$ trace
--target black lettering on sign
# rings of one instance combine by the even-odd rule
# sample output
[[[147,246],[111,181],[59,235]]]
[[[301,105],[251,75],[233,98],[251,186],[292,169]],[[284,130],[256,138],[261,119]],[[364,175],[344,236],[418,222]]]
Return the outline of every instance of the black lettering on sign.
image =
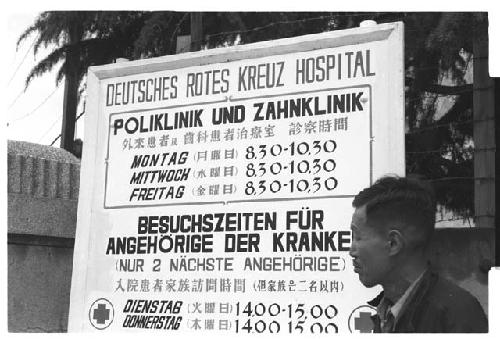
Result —
[[[374,68],[371,51],[368,49],[363,51],[348,51],[343,53],[323,55],[307,58],[297,59],[295,63],[296,78],[295,80],[296,84],[311,84],[309,83],[337,80],[341,80],[347,78],[358,78],[375,76]],[[342,68],[344,63],[347,67]],[[345,62],[343,63],[343,58]]]
[[[117,118],[113,121],[113,135],[117,135],[118,132],[123,129],[127,134],[144,133],[156,131],[171,130],[195,127],[201,127],[202,125],[201,114],[203,113],[203,109],[198,109],[196,110],[192,110],[169,113],[162,113],[145,116],[133,116],[125,119]]]
[[[226,234],[225,239],[225,252],[236,252],[240,253],[245,252],[259,252],[259,248],[260,236],[258,233],[250,233],[248,234]]]
[[[325,251],[349,251],[350,235],[350,231],[330,231],[332,232],[324,231],[321,232],[287,232],[273,233],[273,252],[296,252],[309,251],[313,252],[318,251],[322,252]]]
[[[245,105],[237,105],[235,106],[223,107],[215,108],[213,109],[212,120],[213,125],[216,125],[232,123],[242,123],[245,119]]]
[[[113,106],[133,104],[137,102],[143,102],[162,101],[177,98],[177,76],[172,76],[170,77],[162,77],[113,83],[108,84],[106,90],[106,106]]]
[[[240,66],[238,76],[238,91],[246,91],[258,89],[267,89],[285,86],[282,77],[285,63],[281,60],[280,62],[270,63],[265,63],[254,65]]]
[[[186,97],[194,97],[198,96],[225,93],[229,90],[229,69],[224,69],[220,70],[208,70],[201,72],[191,72],[187,74],[186,81]]]

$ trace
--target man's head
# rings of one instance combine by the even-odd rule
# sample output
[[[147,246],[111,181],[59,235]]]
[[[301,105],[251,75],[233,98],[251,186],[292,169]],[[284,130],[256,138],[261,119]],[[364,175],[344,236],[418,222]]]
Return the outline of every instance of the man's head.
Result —
[[[370,287],[380,284],[390,278],[395,269],[406,262],[410,263],[412,259],[419,256],[423,258],[425,248],[429,243],[434,229],[436,205],[432,190],[421,182],[417,180],[397,177],[382,177],[370,187],[363,190],[354,198],[353,205],[355,209],[352,220],[351,227],[353,237],[350,253],[352,257],[355,270],[359,275],[360,280],[365,286]]]

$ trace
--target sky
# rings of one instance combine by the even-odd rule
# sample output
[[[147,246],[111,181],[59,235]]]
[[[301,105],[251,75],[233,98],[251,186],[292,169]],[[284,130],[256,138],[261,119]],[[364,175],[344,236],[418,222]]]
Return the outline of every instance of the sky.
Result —
[[[33,66],[50,52],[51,48],[42,48],[35,57],[33,53],[33,43],[36,37],[36,33],[31,35],[21,43],[16,51],[17,40],[23,31],[32,24],[39,13],[38,11],[26,12],[15,12],[9,15],[7,25],[7,41],[4,40],[5,45],[9,46],[6,51],[8,53],[6,62],[8,66],[7,71],[7,87],[5,103],[7,107],[6,117],[7,131],[7,138],[11,140],[20,140],[49,145],[58,137],[61,131],[63,94],[64,90],[64,80],[57,88],[55,81],[57,67],[51,72],[34,79],[25,91],[25,80]],[[83,118],[77,122],[76,138],[83,138]],[[59,140],[54,144],[59,146]],[[78,113],[82,112],[80,107]]]

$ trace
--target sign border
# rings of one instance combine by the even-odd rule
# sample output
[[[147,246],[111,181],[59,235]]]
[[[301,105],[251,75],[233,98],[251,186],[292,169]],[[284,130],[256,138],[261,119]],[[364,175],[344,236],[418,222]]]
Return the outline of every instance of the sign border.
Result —
[[[312,197],[282,198],[255,199],[245,200],[223,201],[195,202],[186,202],[164,203],[132,205],[106,205],[106,200],[108,184],[108,180],[109,148],[111,132],[111,118],[115,115],[139,112],[144,112],[157,110],[200,105],[200,103],[166,106],[157,108],[142,110],[134,110],[117,112],[109,114],[108,125],[109,125],[107,142],[107,146],[105,162],[104,192],[103,209],[121,209],[128,208],[169,206],[196,205],[204,205],[219,204],[226,205],[238,203],[250,203],[257,202],[280,201],[303,200],[308,200],[332,198],[351,198],[355,195],[335,195]],[[368,88],[370,100],[369,117],[369,155],[370,159],[369,166],[369,183],[372,184],[373,180],[373,158],[372,151],[373,141],[372,118],[373,101],[372,92],[372,86],[369,84],[358,85],[307,91],[302,91],[287,93],[283,93],[245,98],[229,99],[232,102],[250,100],[258,98],[270,98],[282,96],[316,93],[328,91],[358,88]],[[220,101],[206,102],[210,104],[227,101]]]
[[[84,330],[84,323],[81,319],[86,319],[88,273],[89,267],[87,266],[90,246],[93,239],[91,221],[98,217],[104,220],[108,218],[109,210],[101,211],[104,197],[101,187],[97,187],[96,183],[104,174],[104,169],[99,160],[106,157],[104,147],[98,147],[106,142],[102,136],[106,136],[102,107],[104,102],[100,92],[101,82],[106,79],[137,74],[144,74],[193,66],[198,66],[301,52],[379,41],[386,41],[390,52],[386,63],[398,71],[389,73],[385,80],[388,84],[387,97],[390,112],[403,112],[389,123],[375,121],[371,127],[373,132],[370,145],[381,130],[388,131],[387,136],[382,135],[374,147],[370,161],[373,178],[386,173],[389,169],[400,175],[405,175],[404,144],[392,144],[395,132],[402,133],[399,137],[404,139],[404,40],[404,26],[402,22],[395,22],[355,28],[256,43],[245,45],[194,52],[116,64],[89,67],[87,77],[87,114],[85,114],[85,146],[81,162],[80,183],[73,263],[68,324],[68,332],[80,332]],[[382,149],[391,149],[388,155]]]

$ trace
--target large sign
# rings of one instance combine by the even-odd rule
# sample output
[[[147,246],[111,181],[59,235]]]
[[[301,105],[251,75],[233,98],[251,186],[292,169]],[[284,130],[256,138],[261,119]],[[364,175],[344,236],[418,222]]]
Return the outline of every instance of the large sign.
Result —
[[[350,257],[352,197],[386,172],[404,175],[403,25],[393,23],[138,61],[89,68],[85,140],[73,271],[69,331],[126,331],[202,333],[206,335],[265,333],[292,335],[319,333],[370,332],[372,310],[366,303],[380,291],[363,287],[353,269]]]

